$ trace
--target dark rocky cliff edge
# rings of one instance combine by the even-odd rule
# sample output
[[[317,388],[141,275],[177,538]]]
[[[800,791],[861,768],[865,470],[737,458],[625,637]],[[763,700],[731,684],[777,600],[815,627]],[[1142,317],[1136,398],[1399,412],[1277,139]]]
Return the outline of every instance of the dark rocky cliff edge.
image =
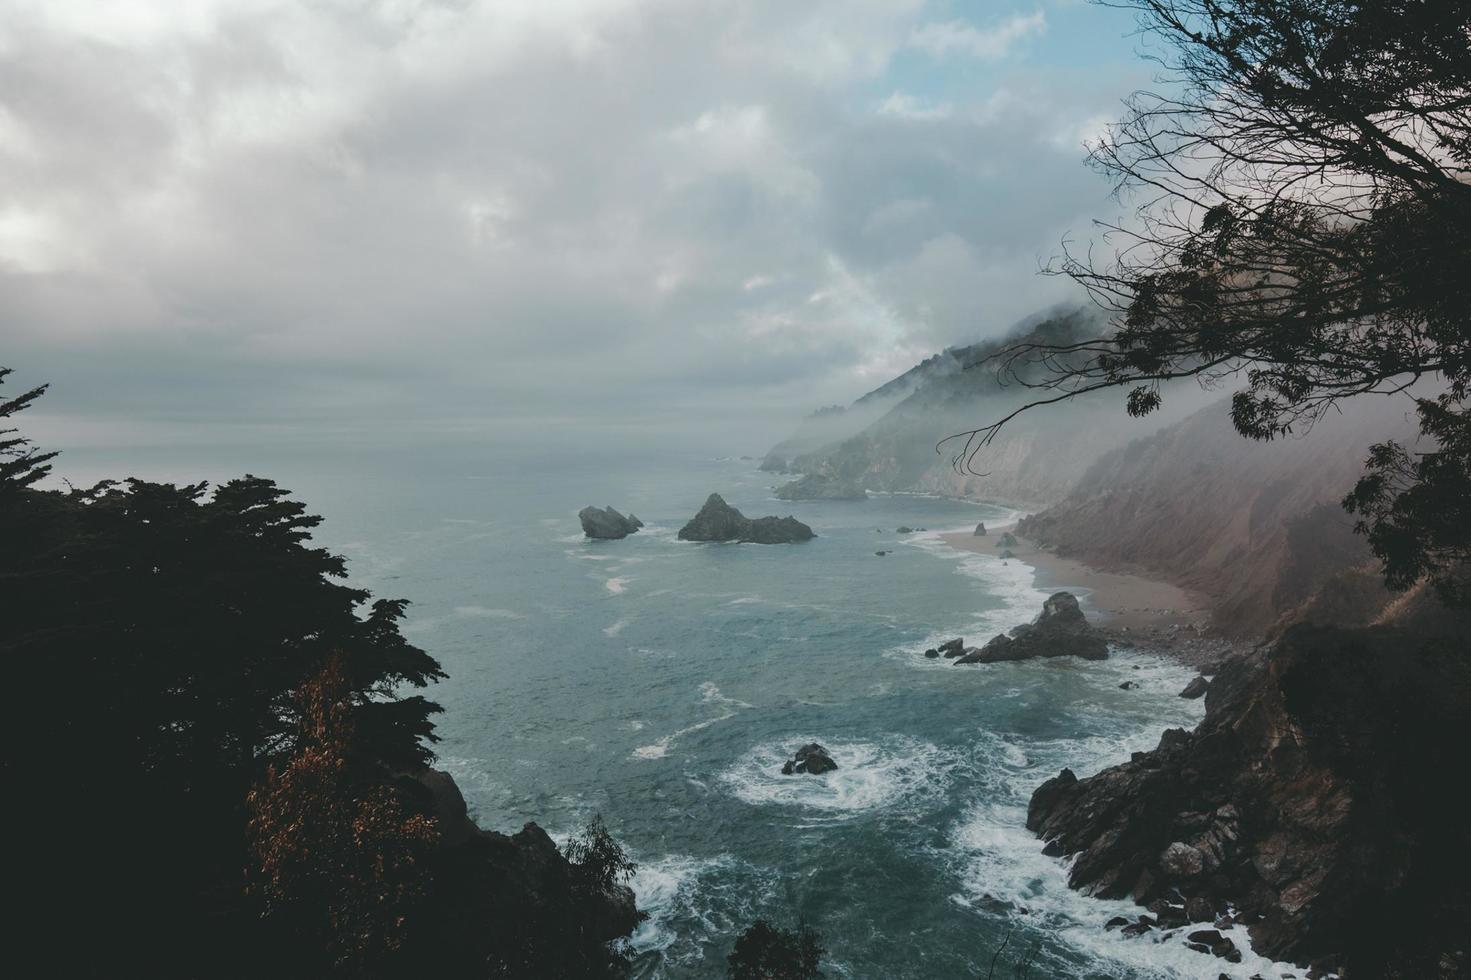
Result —
[[[1236,922],[1247,925],[1256,951],[1351,978],[1446,978],[1471,976],[1471,823],[1464,806],[1467,736],[1471,726],[1471,662],[1464,629],[1414,629],[1386,626],[1351,630],[1298,624],[1250,657],[1227,664],[1209,687],[1206,717],[1194,732],[1168,730],[1154,750],[1080,781],[1068,769],[1038,787],[1030,803],[1027,826],[1045,840],[1047,854],[1073,856],[1070,885],[1103,897],[1131,897],[1155,911],[1155,928],[1184,927],[1183,903],[1196,921],[1237,908]]]
[[[405,792],[436,818],[441,837],[435,860],[430,913],[422,918],[434,935],[425,936],[424,947],[441,950],[444,975],[486,975],[487,965],[458,962],[463,936],[493,934],[479,945],[496,951],[501,959],[488,974],[498,976],[619,976],[620,947],[641,921],[632,890],[625,885],[591,882],[580,867],[567,859],[543,829],[531,821],[512,836],[479,828],[469,816],[463,795],[449,773],[428,768],[405,780]]]

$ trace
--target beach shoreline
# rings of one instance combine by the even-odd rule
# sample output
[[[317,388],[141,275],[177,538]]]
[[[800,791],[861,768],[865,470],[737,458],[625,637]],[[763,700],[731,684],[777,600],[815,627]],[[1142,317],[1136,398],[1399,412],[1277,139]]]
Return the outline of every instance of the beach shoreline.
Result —
[[[1209,606],[1205,599],[1171,584],[1133,574],[1098,570],[1076,560],[1061,557],[1023,538],[1005,549],[997,543],[1001,535],[1016,528],[1012,524],[993,527],[986,536],[976,536],[970,531],[945,532],[939,536],[950,546],[961,551],[998,556],[1004,549],[1012,552],[1012,559],[1032,567],[1036,587],[1046,592],[1069,591],[1078,596],[1089,618],[1098,626],[1122,633],[1146,635],[1166,632],[1172,627],[1205,627],[1209,617]]]

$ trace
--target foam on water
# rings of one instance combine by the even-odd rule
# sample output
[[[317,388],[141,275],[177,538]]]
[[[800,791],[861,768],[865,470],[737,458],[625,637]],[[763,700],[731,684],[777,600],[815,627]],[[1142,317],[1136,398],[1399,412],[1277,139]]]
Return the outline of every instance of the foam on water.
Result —
[[[723,943],[754,919],[758,909],[772,901],[779,876],[769,869],[758,868],[729,854],[700,858],[678,854],[637,861],[639,867],[630,884],[636,896],[637,906],[650,915],[631,936],[636,976],[657,975],[663,963],[695,964],[705,960],[705,947],[712,942]]]
[[[621,618],[605,628],[602,631],[606,636],[613,637],[617,636],[628,624],[627,618]]]
[[[1244,927],[1227,933],[1244,955],[1237,965],[1189,949],[1183,944],[1189,929],[1169,933],[1156,931],[1134,939],[1102,928],[1114,915],[1135,918],[1143,911],[1132,902],[1100,900],[1067,888],[1068,862],[1044,855],[1036,837],[1025,828],[1027,802],[1036,786],[1066,765],[1083,776],[1127,759],[1130,752],[1153,748],[1163,727],[1193,727],[1204,711],[1198,702],[1180,700],[1175,694],[1193,672],[1161,658],[1130,652],[1090,666],[1085,676],[1093,700],[1078,707],[1078,723],[1095,733],[1084,737],[1035,740],[978,730],[973,755],[983,790],[964,812],[950,833],[951,847],[936,856],[949,863],[961,889],[951,898],[962,906],[984,910],[1002,910],[1078,951],[1097,975],[1125,977],[1152,976],[1212,980],[1219,976],[1276,978],[1299,971],[1287,964],[1277,964],[1252,952]],[[1128,693],[1116,689],[1120,679],[1135,680],[1141,687]],[[1059,961],[1052,969],[1068,967]]]
[[[963,636],[969,645],[979,646],[991,637],[1035,618],[1049,594],[1034,585],[1035,569],[1018,559],[1003,561],[994,555],[964,551],[953,547],[943,540],[943,535],[970,531],[972,528],[953,528],[937,531],[919,532],[901,539],[901,543],[955,564],[957,573],[976,579],[981,585],[980,592],[1001,604],[977,613],[966,623],[931,633],[922,642],[904,645],[890,652],[914,665],[928,669],[951,666],[950,660],[925,658],[922,652],[956,636]]]
[[[629,578],[620,576],[608,579],[605,583],[605,587],[610,593],[617,594],[621,594],[625,591]]]
[[[699,686],[701,704],[720,705],[726,709],[719,715],[685,727],[662,737],[649,744],[635,748],[632,753],[633,759],[650,760],[664,758],[673,744],[683,737],[734,717],[738,713],[738,709],[753,707],[748,703],[724,696],[717,685],[707,680]]]
[[[718,776],[736,798],[755,806],[779,806],[817,812],[827,818],[844,819],[938,794],[955,759],[933,744],[906,736],[885,736],[873,741],[850,741],[806,734],[797,734],[753,747]],[[826,747],[839,768],[819,775],[782,775],[781,769],[797,747],[815,741]]]

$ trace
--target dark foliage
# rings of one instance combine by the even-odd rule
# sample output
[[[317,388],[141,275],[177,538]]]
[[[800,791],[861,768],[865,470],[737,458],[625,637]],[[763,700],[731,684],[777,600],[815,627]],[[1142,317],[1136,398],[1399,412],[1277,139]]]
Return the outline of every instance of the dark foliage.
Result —
[[[46,945],[56,974],[127,973],[126,965],[147,964],[154,975],[208,972],[207,963],[246,970],[261,947],[253,907],[244,896],[246,794],[272,763],[288,764],[301,748],[297,691],[338,651],[344,716],[350,719],[360,764],[377,773],[419,767],[429,758],[434,703],[398,691],[443,676],[436,661],[404,641],[396,628],[405,603],[380,600],[359,616],[368,594],[341,584],[343,560],[308,544],[318,520],[269,481],[248,476],[209,492],[204,484],[178,486],[133,480],[65,491],[38,489],[50,459],[7,430],[0,451],[0,649],[15,696],[6,708],[4,776],[15,803],[7,808],[8,840],[26,842],[12,882],[23,888],[34,936],[76,931],[77,940]],[[43,388],[0,404],[3,419],[29,406]]]
[[[821,936],[803,923],[795,930],[782,929],[758,918],[738,939],[727,958],[730,980],[812,980],[822,975],[819,969],[821,958],[826,951],[821,945]]]
[[[629,859],[622,847],[610,834],[600,814],[595,814],[584,830],[567,841],[562,850],[563,856],[577,868],[587,887],[597,890],[606,890],[629,882],[637,870],[637,864]]]
[[[1349,499],[1396,588],[1430,575],[1450,595],[1447,579],[1471,554],[1459,525],[1435,508],[1449,499],[1464,513],[1471,444],[1464,436],[1471,371],[1471,108],[1471,5],[1443,0],[1129,0],[1144,33],[1163,43],[1163,94],[1136,94],[1124,118],[1092,152],[1093,164],[1143,200],[1136,221],[1106,228],[1116,251],[1112,262],[1067,253],[1052,271],[1077,279],[1115,317],[1111,332],[1078,343],[1013,345],[988,362],[1019,384],[1048,391],[997,423],[963,434],[955,465],[965,468],[1015,414],[1101,388],[1124,388],[1128,414],[1147,415],[1161,405],[1161,382],[1192,377],[1209,386],[1234,384],[1231,418],[1242,435],[1263,440],[1305,430],[1342,398],[1415,391],[1428,444],[1418,456],[1396,445],[1376,449],[1364,484]]]

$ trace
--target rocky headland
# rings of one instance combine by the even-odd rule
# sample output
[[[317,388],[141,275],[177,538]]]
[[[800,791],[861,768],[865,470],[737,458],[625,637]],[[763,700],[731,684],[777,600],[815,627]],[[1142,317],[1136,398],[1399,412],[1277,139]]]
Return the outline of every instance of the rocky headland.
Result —
[[[588,506],[580,511],[578,515],[585,536],[595,539],[621,539],[643,527],[643,522],[631,514],[625,516],[610,506],[600,509],[593,506]]]
[[[807,475],[783,485],[774,491],[776,497],[783,500],[809,500],[813,499],[836,500],[867,500],[867,493],[861,485],[853,481],[818,473]]]
[[[693,541],[758,543],[788,543],[808,540],[816,536],[810,527],[791,516],[781,517],[769,516],[753,519],[745,517],[740,511],[730,505],[717,493],[711,493],[698,513],[678,532],[678,539]]]
[[[1126,927],[1136,932],[1184,928],[1188,920],[1246,929],[1257,952],[1355,978],[1464,977],[1471,968],[1471,822],[1451,797],[1460,791],[1442,750],[1450,750],[1457,766],[1471,718],[1471,660],[1465,656],[1463,633],[1386,626],[1352,630],[1299,624],[1251,656],[1226,662],[1206,692],[1207,717],[1194,731],[1165,731],[1157,748],[1085,779],[1066,769],[1034,791],[1026,824],[1044,840],[1047,854],[1070,857],[1070,885],[1101,897],[1132,897],[1152,912]],[[1217,941],[1196,944],[1229,959],[1230,948]]]
[[[426,769],[402,779],[404,793],[436,820],[440,841],[433,858],[433,893],[427,897],[432,914],[421,917],[434,934],[421,937],[425,946],[449,951],[461,945],[457,937],[493,931],[495,938],[489,948],[524,951],[529,963],[506,962],[500,966],[522,976],[527,969],[564,971],[557,975],[588,975],[617,943],[629,937],[645,916],[636,908],[634,892],[624,884],[609,883],[567,858],[539,825],[528,821],[519,832],[509,835],[479,828],[469,815],[464,797],[453,778],[442,770]],[[452,960],[446,953],[445,975],[457,975],[469,965]]]

